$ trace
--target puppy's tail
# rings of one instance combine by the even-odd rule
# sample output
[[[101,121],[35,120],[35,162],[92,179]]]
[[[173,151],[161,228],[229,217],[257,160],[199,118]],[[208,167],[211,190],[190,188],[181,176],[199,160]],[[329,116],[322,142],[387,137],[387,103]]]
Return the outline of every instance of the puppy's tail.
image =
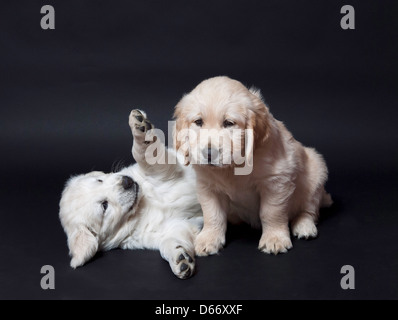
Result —
[[[330,207],[333,203],[333,201],[331,195],[324,190],[323,193],[321,201],[321,207]]]

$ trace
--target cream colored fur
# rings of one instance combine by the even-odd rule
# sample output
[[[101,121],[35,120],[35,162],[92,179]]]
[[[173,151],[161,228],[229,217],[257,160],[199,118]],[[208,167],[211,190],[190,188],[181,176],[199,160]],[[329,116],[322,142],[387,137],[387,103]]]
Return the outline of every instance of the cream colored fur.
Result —
[[[228,220],[235,223],[243,221],[257,228],[262,228],[262,235],[258,246],[261,251],[274,254],[285,252],[292,247],[289,228],[289,222],[292,233],[299,238],[317,237],[316,223],[320,207],[331,205],[331,197],[324,190],[328,172],[324,159],[314,149],[306,147],[294,139],[283,123],[274,118],[265,104],[258,90],[247,88],[237,81],[226,77],[215,77],[202,82],[191,92],[183,97],[175,108],[176,128],[175,136],[178,137],[175,147],[184,155],[186,164],[195,160],[193,165],[196,172],[198,198],[203,210],[205,225],[195,241],[195,250],[197,255],[216,254],[225,245],[225,234]],[[217,149],[221,160],[233,156],[226,154],[235,151],[243,151],[246,143],[246,154],[253,152],[253,156],[246,156],[252,171],[247,175],[236,175],[234,164],[215,163],[211,164],[200,164],[197,158],[206,153],[207,148]],[[253,129],[253,139],[242,144],[226,148],[213,143],[226,131]],[[200,132],[203,128],[212,133],[205,139],[200,138]],[[181,138],[179,132],[194,132]]]

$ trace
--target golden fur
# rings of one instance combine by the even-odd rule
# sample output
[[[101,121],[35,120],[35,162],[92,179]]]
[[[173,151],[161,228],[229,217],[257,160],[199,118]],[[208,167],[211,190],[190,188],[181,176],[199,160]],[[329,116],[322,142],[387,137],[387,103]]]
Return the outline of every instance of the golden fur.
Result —
[[[323,158],[314,149],[305,147],[295,139],[282,123],[274,118],[265,104],[258,90],[247,88],[239,82],[226,77],[215,77],[202,82],[191,92],[183,97],[175,108],[176,129],[175,134],[175,148],[185,156],[185,164],[192,163],[197,175],[197,186],[198,198],[204,214],[204,227],[195,241],[195,250],[197,255],[216,254],[224,246],[227,219],[232,222],[245,222],[255,227],[262,228],[262,236],[259,242],[259,249],[264,252],[277,254],[286,251],[292,247],[289,229],[290,222],[293,235],[302,238],[317,237],[316,223],[321,206],[331,205],[332,201],[324,189],[328,171]],[[234,162],[235,155],[244,152],[246,160],[245,166],[251,170],[236,175],[237,166]],[[233,139],[222,145],[218,141],[234,130],[241,130],[243,143],[239,143]],[[211,149],[218,157],[216,161],[203,159]],[[245,129],[253,129],[253,136],[243,134]],[[205,138],[201,137],[200,131],[207,131]],[[226,159],[232,162],[226,164]]]

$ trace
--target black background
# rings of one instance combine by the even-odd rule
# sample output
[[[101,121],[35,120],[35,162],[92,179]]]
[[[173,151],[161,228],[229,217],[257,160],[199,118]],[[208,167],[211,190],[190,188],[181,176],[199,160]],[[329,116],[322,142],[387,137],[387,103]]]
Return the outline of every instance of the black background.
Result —
[[[0,299],[365,299],[398,299],[397,200],[398,131],[397,126],[397,64],[398,6],[396,1],[184,1],[45,1],[20,0],[0,2],[0,138],[1,144]],[[182,95],[204,79],[218,75],[226,75],[260,88],[275,117],[282,120],[299,141],[315,148],[325,156],[330,172],[327,188],[335,200],[333,207],[322,211],[318,239],[310,241],[293,240],[294,247],[289,253],[276,256],[264,255],[256,249],[261,232],[244,227],[229,227],[226,247],[219,255],[197,259],[197,275],[186,281],[178,280],[156,251],[113,251],[100,254],[91,262],[75,271],[70,268],[66,238],[58,219],[58,204],[64,183],[70,175],[96,170],[110,171],[112,167],[133,162],[130,152],[132,140],[127,117],[132,108],[144,108],[158,128],[167,132],[167,121],[171,119],[174,107]],[[342,30],[340,7],[349,3],[355,8],[356,30]],[[55,7],[55,30],[42,30],[40,8],[48,3]],[[40,268],[48,264],[55,268],[55,290],[42,290]],[[342,265],[352,265],[355,269],[355,290],[341,290]]]

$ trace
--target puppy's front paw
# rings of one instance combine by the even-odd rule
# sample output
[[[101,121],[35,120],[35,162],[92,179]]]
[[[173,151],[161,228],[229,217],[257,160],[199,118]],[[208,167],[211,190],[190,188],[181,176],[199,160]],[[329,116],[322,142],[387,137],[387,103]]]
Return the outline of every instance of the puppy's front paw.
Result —
[[[188,253],[188,250],[186,250],[182,247],[177,247],[177,250],[175,256],[170,263],[173,272],[178,278],[182,279],[186,279],[192,276],[194,272],[195,265],[195,261],[193,257],[194,255]]]
[[[220,249],[224,246],[225,242],[225,234],[220,234],[219,232],[211,230],[202,230],[196,238],[195,243],[195,251],[196,255],[201,256],[213,255],[218,253]]]
[[[280,231],[268,230],[263,233],[259,243],[259,250],[266,253],[271,254],[285,253],[292,248],[292,243],[289,234],[286,234],[286,232]]]
[[[298,239],[302,239],[303,238],[305,239],[314,238],[317,236],[318,232],[314,222],[313,219],[303,216],[305,217],[300,217],[293,221],[292,226],[292,232],[294,236],[298,237]]]
[[[142,137],[145,137],[146,133],[150,130],[154,128],[153,124],[147,119],[147,115],[144,111],[137,109],[135,109],[131,111],[129,118],[129,124],[135,139]]]

